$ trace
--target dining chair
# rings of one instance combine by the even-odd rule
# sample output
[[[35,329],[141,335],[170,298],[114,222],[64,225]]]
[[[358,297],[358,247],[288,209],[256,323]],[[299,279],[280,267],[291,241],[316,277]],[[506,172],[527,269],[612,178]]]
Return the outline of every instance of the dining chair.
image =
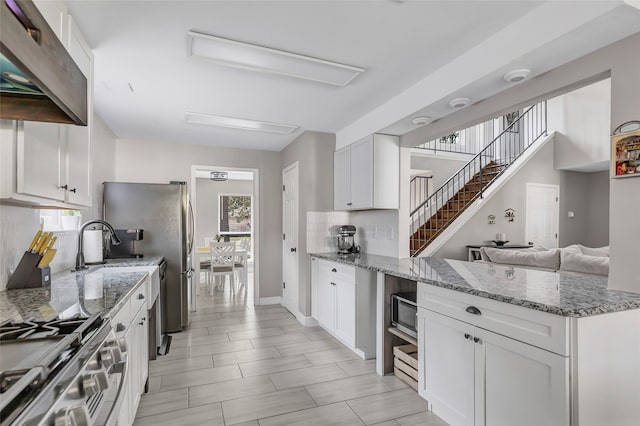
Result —
[[[246,267],[248,251],[244,248],[243,243],[243,239],[237,242],[241,250],[243,250],[243,254],[236,253],[234,264],[234,267],[236,279],[240,284],[241,289],[245,284],[245,279],[246,275],[245,271]]]
[[[219,276],[223,277],[223,291],[224,289],[224,277],[228,275],[230,284],[230,291],[235,295],[235,284],[234,280],[235,276],[235,262],[236,258],[235,251],[235,242],[222,242],[210,241],[211,261],[210,269],[211,281]],[[210,295],[213,295],[213,282],[211,282]]]
[[[200,271],[205,271],[205,283],[209,283],[210,280],[211,258],[210,256],[204,257],[206,256],[200,256]],[[209,247],[211,242],[216,240],[212,237],[204,237],[204,246]]]

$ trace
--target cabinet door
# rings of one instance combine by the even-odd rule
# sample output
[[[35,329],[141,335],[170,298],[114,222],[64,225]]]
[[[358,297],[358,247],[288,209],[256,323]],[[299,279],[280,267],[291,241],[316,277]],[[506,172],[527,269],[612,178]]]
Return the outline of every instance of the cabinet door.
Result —
[[[136,373],[134,386],[134,390],[136,397],[136,408],[138,404],[140,396],[144,393],[144,389],[148,374],[148,334],[147,313],[146,304],[143,304],[139,310],[130,327],[134,330],[134,332],[136,339],[135,343],[136,347],[136,357],[134,361],[136,368]]]
[[[475,344],[476,416],[476,426],[506,426],[510,425],[529,426],[545,425],[556,426],[569,424],[569,379],[568,358],[488,331],[476,328],[475,337],[480,340]]]
[[[419,394],[432,404],[432,411],[452,426],[469,425],[474,425],[474,343],[472,338],[474,327],[468,324],[419,307],[418,314],[419,346]]]
[[[60,125],[53,123],[31,122],[19,122],[17,140],[17,192],[21,193],[55,200],[64,201],[65,191],[61,187],[61,182],[64,165],[64,152],[63,141],[60,134]]]
[[[335,280],[335,313],[336,317],[335,328],[335,334],[345,343],[350,347],[355,347],[356,321],[356,306],[355,283],[342,280]]]
[[[350,147],[346,147],[339,150],[334,153],[334,210],[347,210],[351,208],[351,199],[350,162]]]
[[[350,147],[350,166],[351,208],[356,209],[373,208],[373,202],[373,135],[370,136],[360,141],[353,143]]]
[[[124,397],[120,413],[118,417],[118,425],[132,425],[135,417],[137,406],[135,406],[135,395],[133,391],[136,373],[135,356],[136,348],[134,332],[130,326],[129,327],[124,335],[127,346],[127,370]]]
[[[328,279],[323,279],[319,282],[318,289],[318,323],[330,331],[333,332],[335,328],[335,288]]]
[[[67,202],[80,205],[87,206],[91,206],[90,187],[90,159],[89,128],[84,126],[62,125],[65,133],[66,145],[66,157],[65,155],[66,171],[64,181],[68,188],[67,193]]]

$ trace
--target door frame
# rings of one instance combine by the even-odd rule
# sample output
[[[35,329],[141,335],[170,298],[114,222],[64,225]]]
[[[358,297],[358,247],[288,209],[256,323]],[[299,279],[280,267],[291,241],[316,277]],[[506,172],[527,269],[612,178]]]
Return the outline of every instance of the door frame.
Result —
[[[295,212],[296,222],[298,229],[296,233],[297,237],[296,242],[296,247],[299,247],[300,237],[300,218],[299,209],[300,201],[299,196],[300,192],[299,183],[299,162],[297,161],[282,169],[282,184],[284,189],[285,174],[295,169],[296,171],[296,208]],[[296,278],[296,286],[295,297],[297,303],[295,307],[295,312],[292,313],[297,317],[299,317],[300,295],[300,253],[297,251],[298,259],[296,267],[296,272],[298,276]],[[282,248],[282,263],[283,281],[284,283],[285,267],[285,244],[283,239]],[[282,220],[283,230],[284,232],[285,212],[285,202],[284,191],[283,189],[282,206]],[[281,301],[284,305],[284,294]]]
[[[528,245],[529,239],[529,230],[528,225],[530,217],[529,218],[530,213],[528,204],[529,194],[529,187],[555,188],[558,200],[555,205],[556,205],[556,212],[557,238],[557,243],[558,247],[561,245],[559,244],[560,238],[560,210],[559,206],[560,192],[560,185],[554,184],[547,184],[531,182],[526,182],[525,205],[525,241]]]
[[[194,216],[194,238],[197,231],[197,220],[195,220],[195,215],[197,203],[196,196],[196,171],[214,171],[221,170],[253,172],[252,215],[252,239],[254,260],[253,271],[253,294],[254,296],[253,305],[260,305],[260,211],[260,180],[259,169],[253,168],[231,167],[220,165],[191,165],[191,184],[189,189]],[[191,259],[194,259],[194,253],[191,253]],[[193,249],[195,250],[195,243]]]

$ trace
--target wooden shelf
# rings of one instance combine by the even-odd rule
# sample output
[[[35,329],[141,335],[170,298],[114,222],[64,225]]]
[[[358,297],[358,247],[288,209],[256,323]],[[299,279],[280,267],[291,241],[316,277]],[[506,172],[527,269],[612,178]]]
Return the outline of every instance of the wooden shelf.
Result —
[[[406,341],[407,342],[417,346],[417,339],[414,338],[401,331],[394,327],[388,327],[387,331],[396,336]]]

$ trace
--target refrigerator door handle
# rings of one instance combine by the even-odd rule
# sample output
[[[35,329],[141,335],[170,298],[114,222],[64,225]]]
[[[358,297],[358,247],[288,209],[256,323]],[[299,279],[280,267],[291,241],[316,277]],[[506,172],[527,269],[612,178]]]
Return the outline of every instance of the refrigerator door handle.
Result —
[[[191,253],[193,249],[194,237],[194,222],[195,222],[193,210],[192,205],[190,199],[188,200],[189,220],[188,228],[189,236],[188,238],[189,242],[189,248],[188,252]]]

